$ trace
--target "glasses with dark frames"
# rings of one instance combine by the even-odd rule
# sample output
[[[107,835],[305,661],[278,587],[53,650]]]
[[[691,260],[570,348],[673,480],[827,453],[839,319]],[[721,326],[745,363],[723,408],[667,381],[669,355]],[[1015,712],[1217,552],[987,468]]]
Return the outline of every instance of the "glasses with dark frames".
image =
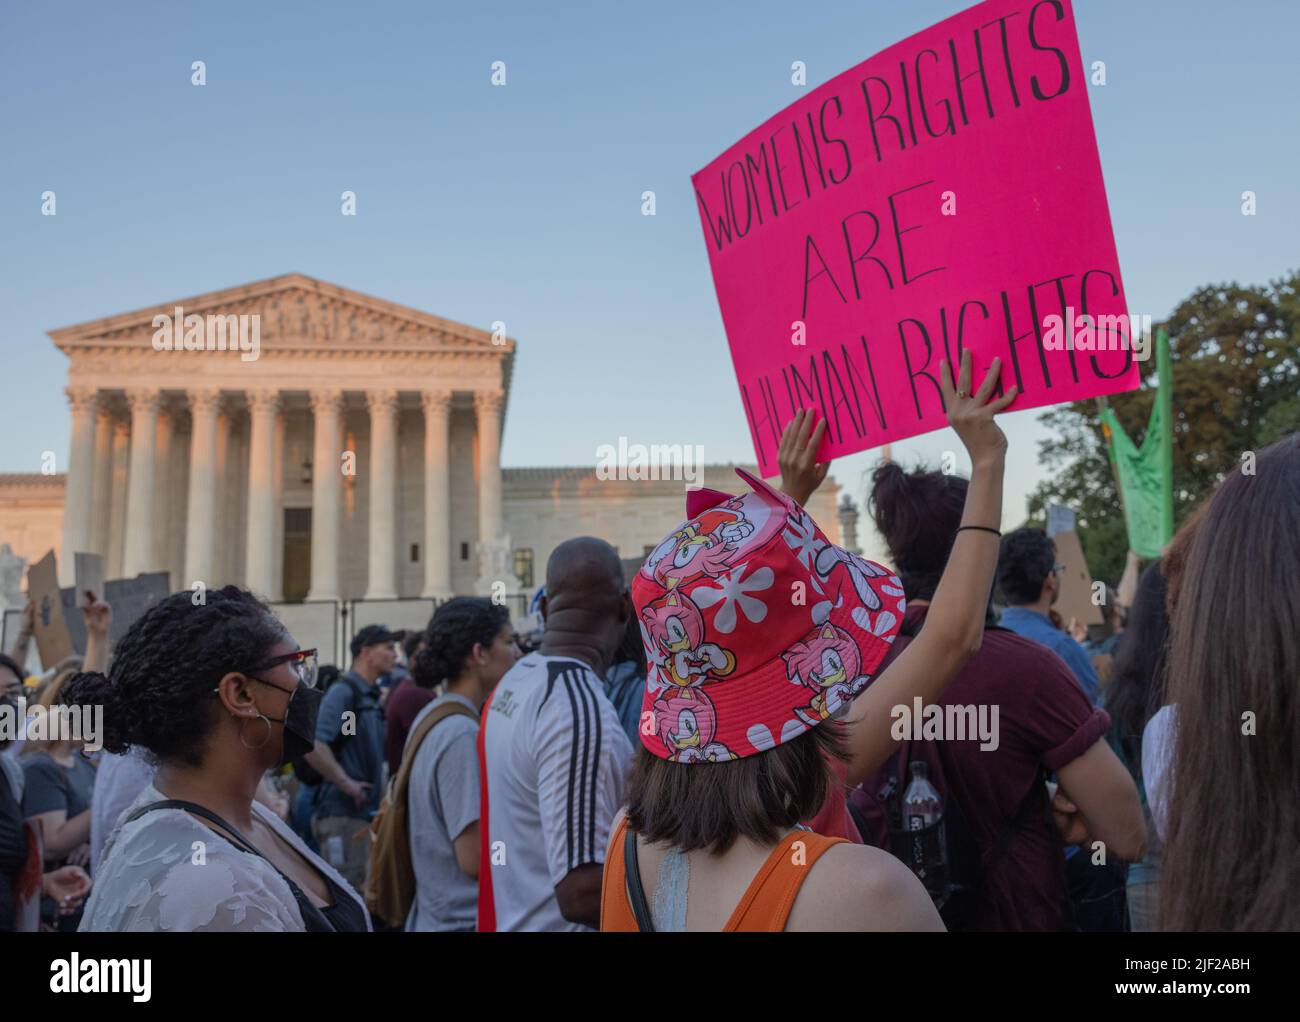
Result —
[[[315,687],[318,676],[318,665],[317,648],[297,651],[268,659],[250,668],[244,673],[251,674],[255,672],[264,671],[286,663],[290,664],[300,683],[309,688]]]

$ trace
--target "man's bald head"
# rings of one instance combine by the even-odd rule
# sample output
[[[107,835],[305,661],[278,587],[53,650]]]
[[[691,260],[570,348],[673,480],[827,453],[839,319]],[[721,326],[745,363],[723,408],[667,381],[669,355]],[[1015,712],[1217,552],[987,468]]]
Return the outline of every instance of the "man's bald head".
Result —
[[[595,537],[583,536],[568,540],[557,546],[548,559],[545,585],[547,599],[552,613],[561,608],[575,605],[595,608],[612,601],[616,603],[626,588],[621,563],[614,548],[605,541]]]
[[[568,650],[587,659],[601,671],[605,669],[621,640],[632,611],[630,599],[617,553],[609,543],[595,537],[578,537],[561,543],[548,558],[543,606],[545,625],[543,652]]]

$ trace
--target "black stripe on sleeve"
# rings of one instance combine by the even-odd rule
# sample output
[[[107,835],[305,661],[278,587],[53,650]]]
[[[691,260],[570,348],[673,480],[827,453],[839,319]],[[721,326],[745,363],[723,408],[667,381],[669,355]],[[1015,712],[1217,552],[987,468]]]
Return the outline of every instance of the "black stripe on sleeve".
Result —
[[[593,755],[591,759],[590,804],[588,819],[588,861],[595,860],[596,836],[596,808],[597,792],[600,780],[602,733],[602,725],[599,702],[596,693],[587,685],[583,685],[591,704],[594,723]]]
[[[577,795],[578,805],[578,838],[576,854],[577,864],[589,861],[589,847],[584,851],[591,823],[587,810],[587,793],[589,785],[594,787],[590,768],[591,720],[590,694],[580,675],[576,672],[568,677],[577,690],[578,698],[582,711],[582,747],[580,757],[581,772]],[[577,744],[577,736],[575,735],[575,748]]]
[[[561,676],[568,696],[571,710],[573,738],[571,742],[568,786],[566,802],[566,844],[568,859],[568,869],[572,870],[575,866],[574,845],[574,822],[573,813],[575,780],[577,775],[577,733],[579,729],[577,704],[570,679],[567,674]]]

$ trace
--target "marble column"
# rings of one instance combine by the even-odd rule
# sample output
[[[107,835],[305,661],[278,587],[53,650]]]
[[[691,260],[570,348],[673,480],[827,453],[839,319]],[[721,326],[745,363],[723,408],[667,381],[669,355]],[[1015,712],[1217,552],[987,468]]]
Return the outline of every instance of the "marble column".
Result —
[[[111,495],[109,512],[110,520],[107,553],[107,579],[117,579],[123,577],[123,561],[127,515],[127,502],[130,472],[130,421],[124,417],[115,417],[113,424],[112,452]]]
[[[122,570],[124,578],[132,578],[153,568],[152,549],[152,536],[157,524],[155,520],[155,465],[157,421],[161,395],[157,388],[128,389],[127,396],[131,414],[131,451],[125,539]]]
[[[247,581],[244,577],[248,535],[248,486],[250,462],[251,410],[245,397],[244,406],[227,410],[227,416],[231,421],[231,435],[227,453],[226,484],[229,488],[227,496],[228,517],[221,528],[227,535],[226,579],[231,583],[247,587]]]
[[[91,387],[72,387],[66,391],[71,406],[72,418],[71,439],[65,493],[62,546],[62,554],[58,562],[58,572],[61,584],[72,585],[74,580],[74,554],[91,550],[96,414],[98,391]]]
[[[440,599],[452,596],[451,575],[451,554],[449,454],[449,427],[452,395],[445,391],[424,391],[421,396],[425,422],[424,475],[424,530],[425,582],[422,597]]]
[[[500,415],[504,396],[499,392],[479,392],[474,398],[478,436],[479,470],[479,528],[480,578],[490,578],[501,570],[502,551],[495,549],[501,539],[502,517],[502,485],[499,459],[500,445]]]
[[[274,599],[274,570],[275,508],[276,499],[274,479],[276,426],[280,398],[276,391],[249,391],[247,395],[250,412],[250,433],[247,518],[247,534],[244,577],[246,587],[263,598]]]
[[[171,481],[172,445],[175,440],[175,426],[173,409],[165,400],[160,406],[156,422],[156,434],[154,458],[154,484],[152,546],[150,562],[154,570],[171,570],[169,553],[174,511],[171,495]],[[178,580],[172,577],[169,581],[171,590],[179,588]]]
[[[106,400],[101,396],[97,412],[94,462],[90,549],[108,558],[112,500],[114,416]]]
[[[214,522],[222,522],[221,527],[213,527],[212,585],[219,586],[233,581],[234,551],[237,545],[230,524],[236,520],[234,501],[236,488],[232,484],[233,471],[232,466],[237,459],[235,429],[235,410],[229,401],[224,400],[218,403],[214,460],[214,487],[211,498],[214,505]]]
[[[342,481],[341,448],[341,426],[342,392],[337,390],[312,392],[311,398],[314,420],[312,503],[311,576],[308,600],[339,600],[340,515]]]
[[[170,464],[168,469],[170,513],[169,539],[166,556],[166,564],[173,590],[187,587],[185,581],[186,526],[188,511],[188,488],[189,456],[192,422],[183,394],[172,406],[171,417],[174,431]]]
[[[396,599],[396,516],[397,402],[397,393],[394,389],[367,392],[367,402],[370,416],[369,501],[369,570],[365,599]]]
[[[175,588],[190,588],[200,581],[208,588],[215,584],[214,569],[217,488],[216,481],[217,451],[217,420],[220,407],[220,392],[214,389],[200,389],[187,392],[192,421],[189,470],[185,558],[185,576]]]
[[[272,583],[267,595],[271,601],[283,601],[284,531],[284,511],[283,506],[284,484],[284,460],[287,424],[282,402],[275,420],[273,483],[274,500],[273,502],[274,528],[272,568]]]

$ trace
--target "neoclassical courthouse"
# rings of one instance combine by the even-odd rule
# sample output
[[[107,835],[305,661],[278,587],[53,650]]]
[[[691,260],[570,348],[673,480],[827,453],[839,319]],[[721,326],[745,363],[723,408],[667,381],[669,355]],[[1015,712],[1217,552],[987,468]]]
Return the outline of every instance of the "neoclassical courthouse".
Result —
[[[102,553],[110,580],[165,569],[174,588],[237,583],[278,602],[433,597],[490,592],[493,580],[526,594],[543,582],[546,558],[562,539],[587,533],[608,539],[628,562],[639,559],[685,517],[683,481],[598,479],[594,447],[618,436],[594,438],[592,466],[502,469],[499,455],[516,355],[515,340],[293,273],[49,332],[69,361],[67,393],[73,416],[66,474],[0,475],[0,540],[29,561],[58,550],[63,583],[70,584],[74,551]],[[217,325],[230,350],[187,350],[181,341],[186,317]],[[809,506],[832,540],[841,538],[836,482],[829,478]],[[709,465],[703,483],[732,492],[744,487],[729,465]],[[258,324],[255,346],[237,344],[239,319]],[[159,343],[159,324],[175,322],[175,344]],[[846,511],[845,538],[853,545],[854,514]]]

